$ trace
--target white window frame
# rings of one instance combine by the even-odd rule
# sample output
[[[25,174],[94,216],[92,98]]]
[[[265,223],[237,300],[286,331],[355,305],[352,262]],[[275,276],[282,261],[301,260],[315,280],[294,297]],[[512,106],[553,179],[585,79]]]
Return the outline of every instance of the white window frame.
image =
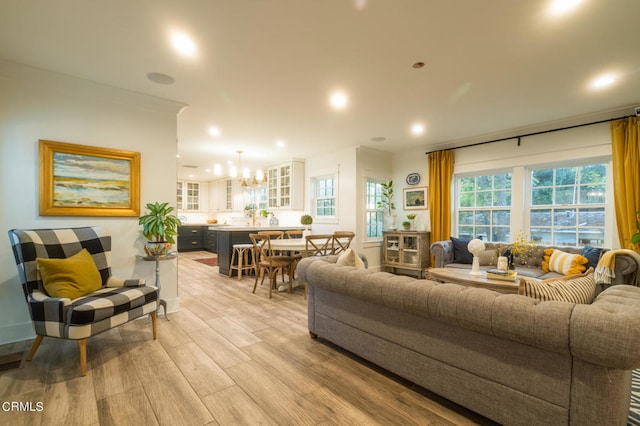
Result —
[[[514,200],[513,194],[514,188],[514,174],[512,169],[498,169],[496,170],[485,170],[473,173],[455,174],[454,181],[455,194],[454,201],[454,211],[453,216],[454,235],[459,236],[459,232],[460,226],[466,226],[459,223],[459,211],[482,211],[489,212],[490,222],[485,225],[476,225],[474,220],[473,228],[475,229],[480,226],[489,227],[490,231],[486,238],[481,238],[486,242],[492,242],[493,231],[494,227],[507,228],[507,234],[504,240],[499,241],[497,240],[494,242],[503,242],[512,238],[511,226],[513,219],[510,213],[510,222],[508,226],[500,225],[493,225],[493,211],[506,210],[512,211]],[[511,193],[509,194],[511,199],[511,204],[506,206],[476,206],[474,201],[474,207],[460,207],[461,197],[461,180],[468,178],[476,178],[482,176],[496,176],[503,174],[511,174]],[[480,236],[474,234],[469,238],[476,238]],[[497,189],[493,188],[490,192],[493,192]],[[478,191],[474,191],[476,194]]]
[[[381,195],[382,189],[381,184],[389,181],[389,179],[385,179],[369,176],[365,177],[364,202],[364,210],[365,214],[364,219],[364,233],[365,237],[364,242],[382,242],[384,229],[384,214],[382,210],[377,207],[377,203],[381,200]],[[370,215],[375,213],[380,219],[378,221],[381,225],[382,229],[379,236],[370,237],[368,234],[369,220]],[[373,207],[369,207],[369,200],[370,196],[369,191],[369,187],[370,183],[378,185],[378,194],[374,198]]]
[[[605,166],[605,196],[613,195],[611,163],[610,159],[598,157],[594,158],[582,159],[578,161],[567,161],[544,164],[528,165],[526,169],[525,178],[525,191],[523,215],[527,230],[527,235],[531,236],[531,214],[532,210],[545,209],[553,210],[602,208],[604,212],[603,226],[589,226],[589,228],[601,228],[603,231],[603,237],[601,241],[583,244],[580,238],[579,224],[576,224],[576,246],[589,245],[600,247],[609,247],[611,238],[610,233],[614,232],[610,225],[610,216],[612,212],[611,204],[613,204],[613,200],[608,197],[604,203],[582,204],[568,204],[532,205],[533,187],[533,175],[534,171],[547,169],[556,169],[570,167],[575,167],[579,168],[585,166],[601,164]],[[543,244],[563,245],[554,239],[551,243],[543,242]],[[554,233],[554,225],[550,226],[552,236]],[[535,228],[544,226],[532,226]],[[556,186],[554,181],[553,188]]]
[[[534,162],[506,167],[502,164],[495,168],[490,166],[486,169],[479,168],[476,170],[466,167],[454,174],[452,189],[452,198],[454,202],[452,209],[452,224],[451,235],[456,236],[458,231],[458,178],[463,177],[496,174],[503,172],[508,172],[512,173],[511,225],[510,240],[512,240],[521,232],[530,238],[531,181],[531,171],[548,168],[557,168],[575,166],[583,166],[593,164],[604,164],[606,168],[606,187],[607,201],[605,208],[604,242],[600,245],[607,247],[618,247],[615,218],[615,209],[613,203],[613,192],[612,161],[610,155],[595,155],[588,157],[552,162]],[[587,208],[595,205],[588,203]],[[579,239],[576,244],[580,245]]]
[[[338,176],[337,173],[329,173],[331,174],[326,174],[315,176],[310,179],[311,209],[311,213],[314,218],[314,222],[319,223],[338,223],[339,213],[339,204],[338,200],[339,188]],[[333,200],[334,204],[334,215],[318,215],[317,202],[322,199],[323,200]],[[321,181],[326,181],[329,180],[333,180],[334,184],[334,195],[321,197],[320,194],[319,185]]]

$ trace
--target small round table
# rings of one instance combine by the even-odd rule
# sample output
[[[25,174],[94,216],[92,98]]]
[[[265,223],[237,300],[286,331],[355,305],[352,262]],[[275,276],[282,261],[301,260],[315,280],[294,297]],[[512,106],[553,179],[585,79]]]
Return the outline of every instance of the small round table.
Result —
[[[155,261],[155,285],[158,289],[159,294],[161,289],[160,276],[160,261],[170,260],[174,259],[178,257],[178,252],[170,252],[165,255],[155,256],[140,255],[136,255],[137,258],[144,261]],[[159,305],[164,308],[165,319],[169,320],[167,313],[167,302],[163,299],[159,299]]]

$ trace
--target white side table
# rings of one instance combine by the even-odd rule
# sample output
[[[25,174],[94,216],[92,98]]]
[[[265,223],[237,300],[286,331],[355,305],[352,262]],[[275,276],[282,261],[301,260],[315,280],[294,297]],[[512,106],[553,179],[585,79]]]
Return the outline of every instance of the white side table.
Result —
[[[177,252],[170,252],[165,255],[157,256],[136,255],[136,259],[137,258],[144,261],[155,261],[155,285],[158,289],[159,294],[161,289],[160,276],[160,261],[163,261],[175,259],[179,256]],[[159,305],[164,308],[165,319],[169,320],[167,313],[167,302],[163,299],[159,299]]]

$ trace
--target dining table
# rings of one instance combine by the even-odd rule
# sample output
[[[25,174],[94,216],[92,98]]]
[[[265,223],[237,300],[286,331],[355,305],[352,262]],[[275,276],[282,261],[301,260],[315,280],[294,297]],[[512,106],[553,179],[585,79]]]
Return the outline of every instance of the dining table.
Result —
[[[271,239],[270,244],[271,250],[275,252],[285,252],[290,253],[294,252],[298,253],[303,257],[307,257],[306,239],[302,238],[291,238],[289,239]],[[294,279],[292,285],[293,288],[300,287],[298,286],[303,285],[298,279]],[[288,290],[288,285],[283,284],[277,287],[279,292]]]

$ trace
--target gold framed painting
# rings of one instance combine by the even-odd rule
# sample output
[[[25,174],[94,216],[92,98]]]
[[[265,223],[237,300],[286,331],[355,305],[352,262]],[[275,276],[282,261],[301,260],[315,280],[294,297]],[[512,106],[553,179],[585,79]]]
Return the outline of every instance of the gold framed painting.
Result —
[[[44,140],[39,140],[39,214],[46,216],[140,216],[140,153],[113,149]]]
[[[421,187],[403,188],[403,210],[409,210],[428,209],[427,202],[427,186]]]

